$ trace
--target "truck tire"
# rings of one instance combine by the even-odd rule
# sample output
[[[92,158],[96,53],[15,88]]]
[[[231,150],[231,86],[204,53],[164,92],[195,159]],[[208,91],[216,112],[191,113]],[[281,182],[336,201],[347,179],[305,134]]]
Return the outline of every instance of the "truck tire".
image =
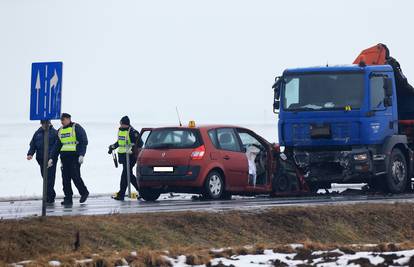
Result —
[[[207,176],[205,180],[203,194],[204,198],[208,199],[212,199],[217,200],[215,199],[220,199],[225,195],[224,190],[224,180],[222,174],[216,171],[211,171]]]
[[[408,180],[408,170],[405,157],[399,148],[394,148],[391,153],[390,158],[389,164],[388,171],[385,177],[385,179],[388,191],[395,194],[404,192],[407,188]]]
[[[158,190],[150,188],[143,188],[139,190],[139,195],[146,201],[156,201],[159,197],[161,193]]]

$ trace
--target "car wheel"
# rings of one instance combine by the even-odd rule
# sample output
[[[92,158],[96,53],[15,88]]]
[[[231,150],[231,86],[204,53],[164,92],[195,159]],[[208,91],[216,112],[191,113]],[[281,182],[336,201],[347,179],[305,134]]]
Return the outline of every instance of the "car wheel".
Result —
[[[405,191],[407,187],[408,171],[405,157],[401,150],[397,148],[392,150],[390,158],[388,172],[386,176],[386,183],[388,191],[392,193],[401,193]]]
[[[139,190],[139,192],[140,196],[146,201],[156,201],[159,197],[161,193],[157,190],[150,188],[143,188]]]
[[[282,175],[275,175],[273,185],[273,189],[274,193],[287,193],[292,191],[292,183],[290,175],[284,174],[280,174]]]
[[[207,176],[205,181],[204,192],[204,197],[208,199],[220,199],[224,194],[224,181],[222,176],[223,175],[216,171],[211,171]]]

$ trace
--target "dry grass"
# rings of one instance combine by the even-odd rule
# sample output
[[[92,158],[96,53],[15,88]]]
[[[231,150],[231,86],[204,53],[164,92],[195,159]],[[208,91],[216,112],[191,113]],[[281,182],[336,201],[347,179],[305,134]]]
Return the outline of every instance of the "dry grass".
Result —
[[[186,263],[190,265],[203,265],[210,266],[210,261],[214,258],[229,258],[236,255],[253,255],[262,254],[264,249],[270,249],[275,252],[284,253],[297,253],[293,258],[296,260],[306,260],[311,261],[317,258],[323,257],[327,260],[340,256],[340,253],[330,251],[338,248],[347,254],[353,254],[358,251],[365,251],[384,252],[414,249],[414,243],[405,243],[397,244],[391,243],[385,244],[385,243],[374,246],[353,245],[323,244],[317,242],[313,243],[307,240],[300,248],[293,249],[290,245],[272,244],[259,244],[252,246],[238,246],[226,249],[216,252],[209,249],[202,249],[191,247],[187,247],[175,251],[176,255],[173,255],[169,252],[156,250],[143,249],[133,256],[131,252],[126,250],[121,252],[112,251],[108,251],[97,254],[92,254],[76,252],[63,255],[50,255],[47,257],[39,257],[35,262],[24,265],[25,267],[34,266],[48,266],[48,261],[53,260],[59,260],[63,266],[92,267],[104,267],[124,265],[139,267],[153,267],[157,266],[166,267],[170,267],[173,265],[167,260],[166,256],[173,258],[182,255],[186,256]],[[313,251],[327,251],[319,255],[312,255]],[[90,262],[80,262],[76,260],[90,259]]]
[[[346,244],[365,243],[385,243],[375,249],[379,251],[393,250],[389,243],[402,243],[398,248],[412,246],[414,239],[414,205],[408,204],[375,205],[323,206],[317,207],[288,207],[276,208],[259,212],[221,212],[215,213],[195,212],[97,216],[36,218],[20,220],[0,220],[0,262],[14,262],[27,259],[38,259],[43,262],[57,257],[72,267],[77,259],[91,258],[93,262],[100,261],[93,266],[112,266],[116,260],[124,259],[136,266],[169,266],[162,256],[162,250],[168,250],[171,256],[178,255],[188,255],[187,261],[197,263],[207,263],[210,258],[222,256],[227,257],[234,254],[252,253],[257,254],[263,253],[263,248],[273,248],[279,252],[287,252],[292,249],[283,245],[290,243],[304,243],[305,250],[317,250],[343,246],[346,250],[358,249],[354,246],[345,247]],[[114,255],[114,251],[130,251],[137,250],[139,254],[135,257]],[[213,253],[208,250],[213,247],[233,247],[227,251]],[[74,251],[77,231],[80,236],[80,250]],[[253,247],[243,247],[244,244],[253,244]],[[94,254],[99,254],[98,258]]]

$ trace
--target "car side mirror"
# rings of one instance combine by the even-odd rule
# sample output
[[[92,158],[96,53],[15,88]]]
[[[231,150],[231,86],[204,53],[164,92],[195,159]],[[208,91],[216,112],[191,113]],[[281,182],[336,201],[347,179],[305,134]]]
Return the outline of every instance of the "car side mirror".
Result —
[[[393,94],[393,86],[392,79],[387,77],[384,77],[384,84],[383,86],[386,98],[387,97],[391,97]]]

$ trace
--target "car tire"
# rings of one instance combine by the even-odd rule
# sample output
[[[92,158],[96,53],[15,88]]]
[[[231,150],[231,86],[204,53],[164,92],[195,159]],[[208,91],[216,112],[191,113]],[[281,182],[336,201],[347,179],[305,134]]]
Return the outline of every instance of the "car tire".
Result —
[[[157,190],[150,188],[143,188],[139,190],[139,192],[140,196],[146,201],[156,201],[159,197],[161,193]]]
[[[273,179],[273,192],[276,193],[287,193],[292,192],[292,177],[289,175],[285,173],[280,175],[275,175]]]
[[[203,194],[205,199],[220,199],[225,195],[224,190],[224,182],[223,175],[220,173],[216,171],[211,171],[207,176],[205,180],[204,187],[204,192]]]
[[[396,194],[404,192],[407,188],[408,180],[408,170],[405,157],[401,150],[397,148],[392,150],[390,157],[388,171],[385,177],[386,184],[387,188],[390,193],[394,193]]]

